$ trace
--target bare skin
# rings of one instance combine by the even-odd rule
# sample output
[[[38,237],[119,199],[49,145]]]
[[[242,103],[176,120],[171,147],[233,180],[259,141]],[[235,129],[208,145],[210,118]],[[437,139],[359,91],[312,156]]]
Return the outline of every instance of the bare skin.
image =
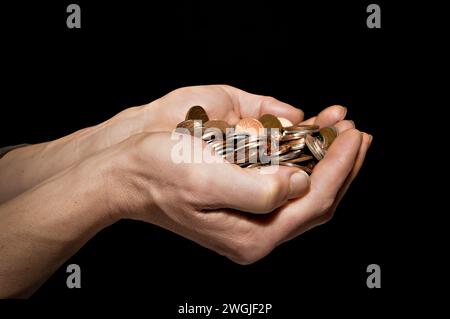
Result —
[[[310,177],[293,168],[282,167],[275,173],[261,174],[259,170],[245,169],[224,162],[175,164],[169,159],[174,142],[169,133],[183,117],[190,105],[203,105],[211,118],[225,120],[232,124],[245,117],[257,117],[267,112],[288,119],[295,124],[303,121],[303,112],[289,105],[268,97],[255,95],[227,86],[202,86],[178,89],[147,105],[127,109],[109,120],[96,126],[84,129],[57,140],[14,150],[0,160],[0,297],[28,297],[61,265],[100,230],[124,218],[132,218],[161,226],[217,252],[240,264],[252,263],[264,257],[278,245],[330,219],[340,200],[360,169],[372,137],[355,129],[352,121],[344,120],[346,109],[339,106],[328,107],[316,117],[303,122],[322,126],[336,125],[340,133],[325,157],[317,166]]]

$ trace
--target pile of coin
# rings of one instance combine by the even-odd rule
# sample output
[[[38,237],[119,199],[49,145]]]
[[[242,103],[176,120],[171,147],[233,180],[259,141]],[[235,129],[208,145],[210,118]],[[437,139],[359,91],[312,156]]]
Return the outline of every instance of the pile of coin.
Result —
[[[289,120],[269,114],[262,115],[259,119],[249,118],[243,118],[235,125],[231,125],[222,120],[210,120],[205,110],[200,106],[192,106],[186,114],[185,120],[177,125],[176,131],[193,135],[199,137],[209,145],[217,155],[221,156],[230,162],[246,168],[252,168],[270,165],[279,165],[297,167],[311,174],[316,163],[322,159],[338,134],[337,130],[333,127],[320,128],[316,125],[293,125]]]

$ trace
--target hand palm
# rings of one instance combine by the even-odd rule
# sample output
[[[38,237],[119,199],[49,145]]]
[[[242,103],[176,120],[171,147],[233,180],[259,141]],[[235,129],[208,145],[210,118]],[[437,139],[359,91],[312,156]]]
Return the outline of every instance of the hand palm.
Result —
[[[257,246],[245,247],[247,254],[254,254],[254,260],[259,259],[280,243],[290,239],[311,228],[328,220],[351,182],[358,172],[370,142],[370,138],[366,133],[363,137],[358,131],[352,129],[354,124],[350,121],[343,121],[345,114],[345,109],[335,106],[325,110],[318,116],[304,122],[310,124],[317,124],[321,126],[336,125],[341,132],[341,136],[337,139],[324,160],[319,163],[311,177],[311,184],[310,191],[303,197],[290,201],[270,214],[262,215],[256,215],[228,209],[218,210],[206,214],[202,212],[197,216],[205,226],[198,228],[207,230],[214,226],[215,232],[204,236],[207,238],[213,236],[225,236],[230,233],[230,229],[236,229],[235,234],[246,234],[247,238],[234,238],[233,242],[237,245],[257,244]],[[204,107],[211,119],[222,119],[232,125],[236,124],[241,118],[250,117],[257,118],[263,114],[268,113],[287,118],[294,123],[298,123],[303,120],[303,112],[286,104],[269,97],[255,95],[227,86],[204,86],[178,89],[161,98],[155,105],[147,105],[148,112],[154,112],[158,119],[153,121],[151,131],[171,131],[179,122],[183,121],[187,110],[194,105],[200,105]],[[205,246],[209,246],[208,242],[216,241],[203,241],[198,238],[192,238]],[[186,230],[185,236],[189,237],[190,230]],[[222,249],[225,256],[228,249]],[[210,247],[217,251],[218,247]]]

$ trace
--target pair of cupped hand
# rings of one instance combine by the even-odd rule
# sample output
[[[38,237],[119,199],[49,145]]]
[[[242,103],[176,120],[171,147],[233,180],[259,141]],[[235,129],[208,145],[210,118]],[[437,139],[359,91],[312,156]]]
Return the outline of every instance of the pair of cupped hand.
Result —
[[[346,108],[339,106],[330,106],[316,116],[306,120],[301,110],[270,97],[251,94],[230,86],[216,85],[180,88],[147,105],[127,109],[104,123],[90,129],[95,131],[87,147],[97,150],[84,160],[84,166],[96,170],[101,165],[108,167],[108,182],[106,190],[109,213],[113,219],[129,218],[146,221],[168,229],[217,252],[238,263],[247,264],[257,261],[266,255],[278,245],[299,235],[309,229],[326,222],[332,217],[337,205],[360,169],[372,139],[370,135],[356,130],[353,120],[345,120]],[[260,169],[245,169],[220,160],[201,163],[174,163],[171,159],[172,150],[177,141],[171,138],[171,132],[184,117],[188,109],[194,105],[202,105],[211,119],[222,119],[232,125],[247,117],[257,118],[267,113],[290,120],[294,124],[315,124],[321,127],[334,125],[340,133],[324,157],[316,166],[311,176],[298,169],[290,167],[281,167],[274,173],[264,167]],[[203,148],[205,144],[196,144]]]

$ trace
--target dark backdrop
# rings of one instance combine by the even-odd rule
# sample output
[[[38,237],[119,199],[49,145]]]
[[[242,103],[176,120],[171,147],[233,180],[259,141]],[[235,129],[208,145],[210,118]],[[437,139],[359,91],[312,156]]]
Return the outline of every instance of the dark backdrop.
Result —
[[[144,223],[122,221],[98,234],[62,267],[34,296],[35,301],[111,298],[145,304],[150,315],[157,312],[175,318],[177,306],[184,303],[209,304],[260,302],[274,303],[273,318],[301,316],[307,309],[319,312],[340,310],[351,311],[362,305],[367,309],[359,314],[366,316],[398,304],[398,297],[407,293],[414,295],[414,285],[409,285],[410,243],[405,223],[420,207],[407,207],[407,199],[398,196],[410,185],[409,168],[414,166],[398,156],[403,124],[416,118],[418,110],[405,99],[416,87],[411,76],[419,66],[411,67],[411,40],[421,34],[404,24],[407,7],[377,0],[382,9],[382,29],[366,28],[367,1],[309,1],[296,5],[281,2],[235,4],[226,1],[155,5],[152,1],[138,2],[80,1],[83,28],[70,30],[65,25],[67,1],[53,2],[33,1],[2,5],[1,144],[34,143],[53,139],[107,119],[126,107],[147,103],[180,86],[226,83],[254,93],[270,95],[303,109],[307,116],[312,116],[331,103],[348,106],[348,117],[354,120],[359,128],[373,135],[374,140],[363,169],[339,207],[332,221],[281,246],[266,258],[250,266],[239,266],[216,254],[167,231]],[[78,263],[82,269],[82,290],[68,290],[65,285],[67,263]],[[382,271],[382,289],[370,290],[366,287],[366,266],[372,263],[380,264]]]

